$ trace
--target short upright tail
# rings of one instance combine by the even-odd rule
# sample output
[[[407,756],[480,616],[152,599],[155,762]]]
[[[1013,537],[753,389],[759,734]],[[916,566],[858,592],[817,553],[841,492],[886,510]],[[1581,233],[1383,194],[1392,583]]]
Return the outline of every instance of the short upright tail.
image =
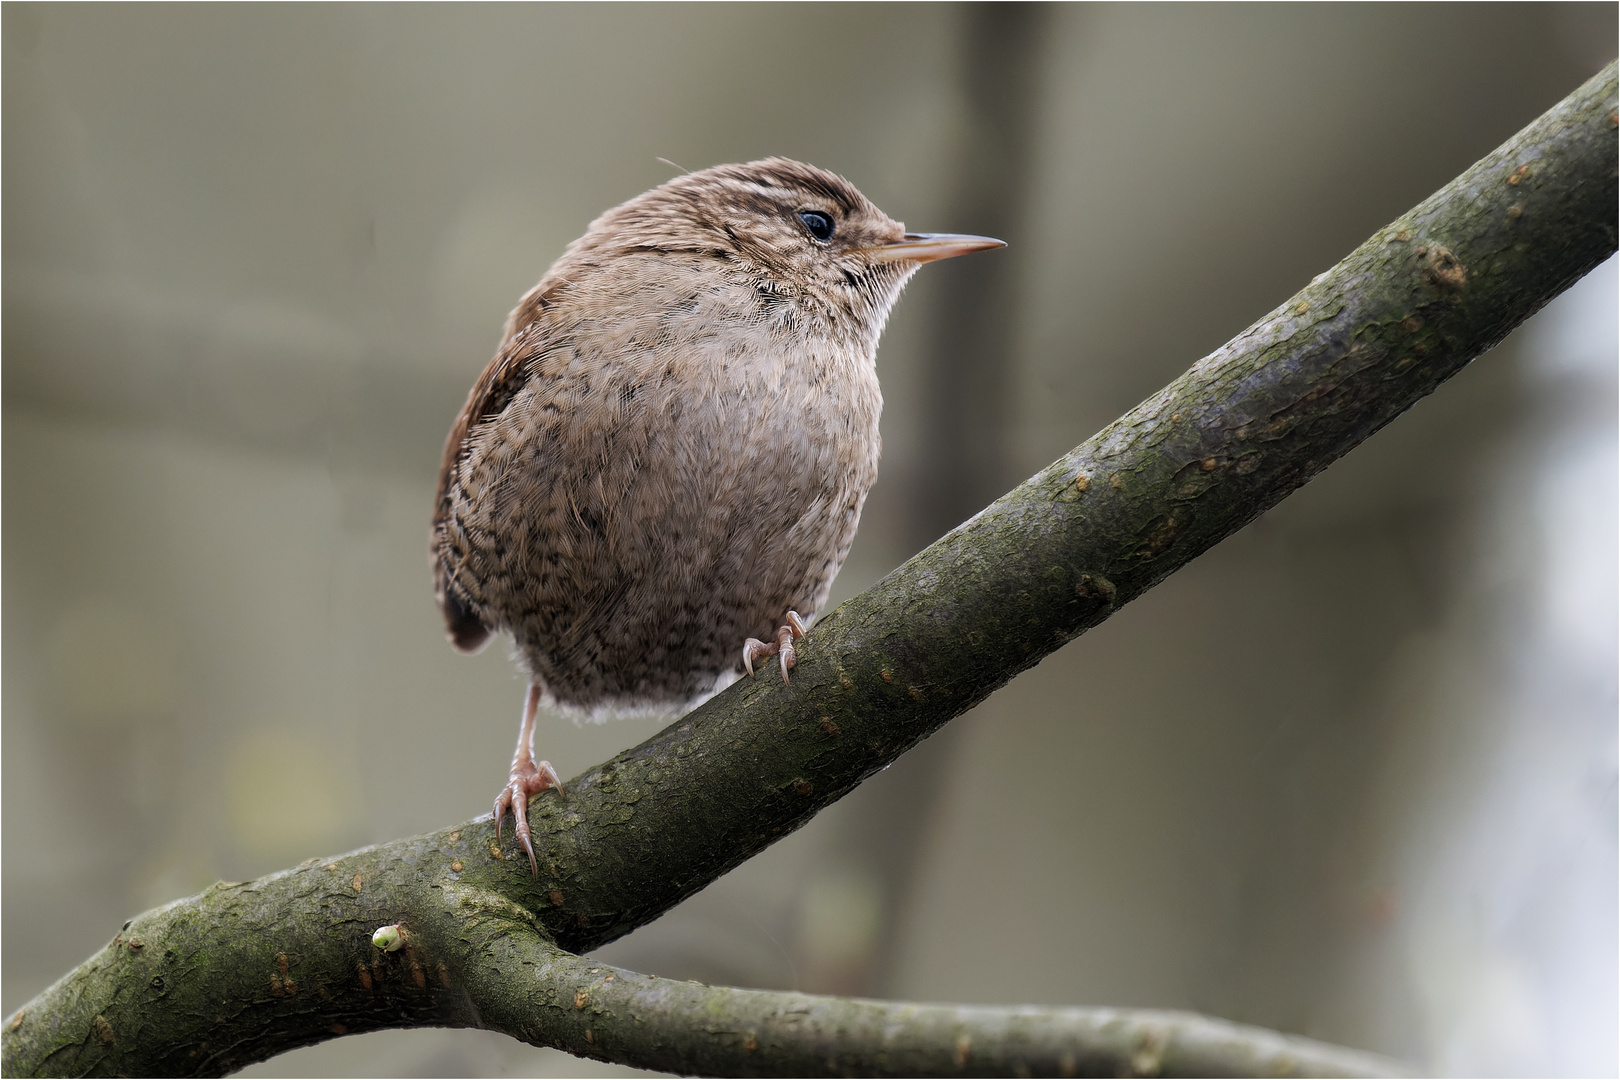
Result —
[[[476,653],[487,643],[491,635],[491,631],[455,589],[445,580],[441,571],[437,596],[450,641],[457,650],[467,653]]]
[[[485,646],[491,635],[490,629],[455,599],[454,594],[448,594],[443,610],[450,640],[457,650],[467,653],[475,653]]]

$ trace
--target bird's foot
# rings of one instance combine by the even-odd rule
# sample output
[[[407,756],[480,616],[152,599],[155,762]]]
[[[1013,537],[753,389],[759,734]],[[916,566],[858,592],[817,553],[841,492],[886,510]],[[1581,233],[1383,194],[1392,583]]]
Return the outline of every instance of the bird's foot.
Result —
[[[806,632],[805,623],[795,611],[789,610],[786,615],[787,624],[778,628],[774,641],[769,643],[753,638],[746,639],[743,651],[743,662],[750,676],[754,674],[753,661],[775,655],[779,657],[784,683],[790,683],[789,672],[796,664],[796,659],[793,641],[804,636]]]
[[[562,794],[562,787],[559,777],[548,761],[535,762],[525,756],[526,760],[514,761],[507,785],[496,798],[493,811],[499,842],[504,815],[509,808],[514,816],[515,829],[520,845],[528,855],[533,876],[538,877],[537,861],[527,820],[528,798],[549,788],[555,788]]]

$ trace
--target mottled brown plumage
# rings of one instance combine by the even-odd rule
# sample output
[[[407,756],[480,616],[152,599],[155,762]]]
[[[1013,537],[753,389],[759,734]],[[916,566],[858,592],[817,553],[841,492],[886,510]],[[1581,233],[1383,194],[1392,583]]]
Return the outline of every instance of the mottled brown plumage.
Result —
[[[471,652],[497,632],[510,633],[531,682],[510,782],[495,805],[496,823],[512,805],[520,839],[533,861],[525,815],[527,796],[558,782],[548,763],[534,763],[529,745],[539,703],[591,720],[626,711],[681,711],[721,688],[754,659],[779,654],[786,678],[800,611],[810,617],[821,608],[853,539],[863,502],[877,474],[881,400],[873,357],[884,322],[906,279],[925,261],[999,245],[983,238],[908,234],[840,176],[784,158],[682,175],[601,215],[510,314],[497,355],[475,385],[447,440],[433,520],[432,559],[437,595],[453,644]]]

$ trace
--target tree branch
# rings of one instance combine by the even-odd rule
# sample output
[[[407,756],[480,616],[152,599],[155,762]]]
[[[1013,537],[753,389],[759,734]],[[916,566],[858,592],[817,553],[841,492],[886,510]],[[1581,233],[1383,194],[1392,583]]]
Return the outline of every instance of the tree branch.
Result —
[[[749,679],[644,743],[537,799],[529,814],[542,855],[538,882],[511,846],[499,847],[488,818],[237,885],[221,885],[133,920],[107,947],[7,1020],[1,1062],[5,1073],[217,1073],[341,1033],[424,1024],[491,1027],[543,1044],[642,1065],[732,1073],[951,1068],[1016,1069],[1108,1068],[1250,1072],[1291,1063],[1297,1070],[1376,1069],[1376,1062],[1230,1026],[1160,1013],[949,1009],[692,988],[569,957],[629,933],[790,831],[931,732],[1256,517],[1439,385],[1616,249],[1616,67],[1612,64],[1548,113],[1170,385],[827,617],[801,645],[793,684]],[[381,955],[368,942],[375,927],[396,921],[406,926],[404,950]],[[1220,1057],[1228,1038],[1245,1054],[1283,1057]]]
[[[494,922],[469,934],[461,925],[449,929],[484,957],[489,970],[479,985],[500,990],[499,1001],[478,1000],[485,1026],[576,1054],[682,1074],[791,1076],[1124,1075],[1400,1075],[1393,1062],[1370,1055],[1184,1013],[1095,1009],[983,1008],[899,1003],[712,987],[637,974],[559,950],[522,924]]]

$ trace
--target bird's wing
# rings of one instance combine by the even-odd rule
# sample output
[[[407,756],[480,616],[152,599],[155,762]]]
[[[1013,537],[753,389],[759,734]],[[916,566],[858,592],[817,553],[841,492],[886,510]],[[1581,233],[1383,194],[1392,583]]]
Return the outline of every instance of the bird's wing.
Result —
[[[499,351],[477,380],[449,432],[443,452],[433,512],[431,538],[436,597],[453,645],[464,651],[475,651],[486,642],[492,631],[450,585],[450,567],[444,556],[443,541],[451,510],[453,482],[471,436],[478,427],[498,415],[525,384],[530,360],[542,351],[555,329],[554,320],[547,319],[545,281],[513,310]]]

